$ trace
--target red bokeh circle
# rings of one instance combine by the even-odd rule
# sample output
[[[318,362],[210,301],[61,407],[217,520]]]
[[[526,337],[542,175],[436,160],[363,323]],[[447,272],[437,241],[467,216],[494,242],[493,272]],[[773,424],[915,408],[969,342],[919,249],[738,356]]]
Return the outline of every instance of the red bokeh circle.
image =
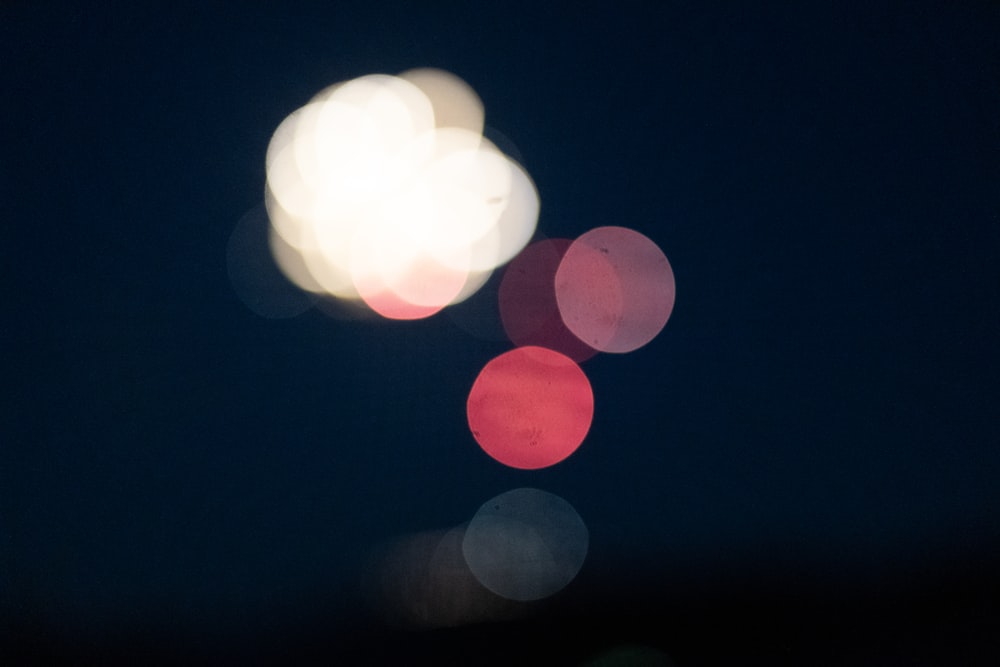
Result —
[[[524,249],[506,266],[498,292],[498,304],[503,327],[509,339],[517,346],[535,345],[558,351],[579,363],[596,355],[598,351],[584,342],[565,326],[558,306],[555,285],[556,272],[565,253],[572,243],[569,239],[556,238],[537,241]]]
[[[467,418],[473,437],[487,454],[504,465],[521,469],[538,469],[553,465],[567,458],[579,447],[589,430],[594,414],[594,398],[589,380],[576,362],[561,353],[542,347],[524,345],[493,358],[480,372],[470,391],[467,403]]]

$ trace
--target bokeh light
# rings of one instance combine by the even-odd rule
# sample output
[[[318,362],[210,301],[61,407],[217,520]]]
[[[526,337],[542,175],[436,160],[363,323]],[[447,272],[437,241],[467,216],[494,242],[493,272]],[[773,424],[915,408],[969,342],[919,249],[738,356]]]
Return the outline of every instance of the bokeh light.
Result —
[[[573,360],[558,352],[537,346],[525,346],[513,349],[494,358],[481,370],[470,391],[467,402],[467,418],[473,436],[483,450],[494,459],[510,467],[522,469],[540,469],[562,461],[576,451],[589,431],[594,411],[594,398],[589,379]]]
[[[660,333],[671,315],[675,300],[675,281],[671,266],[663,252],[652,240],[638,232],[624,227],[608,226],[590,230],[576,239],[566,251],[557,270],[555,285],[558,307],[566,326],[584,342],[602,352],[623,353],[635,350],[647,344]]]
[[[522,613],[524,605],[499,596],[487,589],[474,577],[465,560],[462,550],[465,529],[463,525],[451,529],[422,531],[395,539],[378,551],[369,564],[364,584],[367,601],[388,623],[405,627],[426,628],[455,627],[474,623],[512,619]]]
[[[500,494],[482,505],[467,526],[462,543],[462,551],[472,573],[484,587],[505,598],[522,601],[538,600],[551,596],[566,587],[581,570],[589,548],[589,533],[583,520],[569,503],[555,494],[532,488],[519,488]]]
[[[292,282],[304,290],[362,302],[385,318],[418,320],[468,298],[486,282],[491,272],[514,257],[529,241],[537,225],[539,206],[538,193],[527,172],[483,136],[484,110],[481,100],[464,80],[443,70],[420,68],[394,76],[381,74],[364,76],[329,87],[286,118],[275,131],[267,150],[265,202],[276,238],[272,243],[276,262]]]
[[[485,109],[481,100],[469,84],[451,72],[435,68],[422,67],[405,71],[398,76],[414,85],[422,91],[432,105],[436,126],[460,128],[479,134],[484,132]]]
[[[232,288],[242,303],[256,314],[269,319],[291,318],[308,310],[317,301],[315,296],[296,287],[276,265],[269,241],[271,232],[267,213],[263,206],[257,206],[244,214],[231,233],[227,246],[226,259],[227,271]]]
[[[559,312],[555,288],[555,276],[563,256],[571,244],[571,240],[558,238],[540,240],[530,244],[505,267],[498,292],[498,305],[504,330],[511,341],[517,346],[535,345],[559,351],[579,363],[597,354],[597,350],[583,342],[566,327]]]
[[[594,393],[580,363],[600,352],[627,352],[645,345],[662,330],[674,306],[673,272],[663,252],[647,236],[623,227],[599,227],[574,239],[541,239],[534,242],[540,207],[539,193],[526,169],[484,135],[485,108],[473,89],[456,75],[427,67],[392,75],[368,75],[331,85],[281,122],[267,147],[264,205],[234,231],[227,256],[233,286],[247,305],[267,317],[288,317],[311,306],[337,317],[358,318],[360,313],[395,320],[423,319],[451,306],[467,305],[452,320],[478,335],[513,342],[515,348],[490,360],[475,378],[466,401],[467,418],[472,437],[490,458],[513,469],[539,470],[563,461],[581,447],[594,417]],[[397,540],[369,565],[368,593],[387,617],[410,627],[446,627],[509,618],[524,611],[523,604],[551,596],[575,580],[590,548],[587,528],[575,509],[561,497],[535,488],[519,488],[485,502],[467,524],[448,530],[427,531]],[[474,298],[487,285],[490,298]]]

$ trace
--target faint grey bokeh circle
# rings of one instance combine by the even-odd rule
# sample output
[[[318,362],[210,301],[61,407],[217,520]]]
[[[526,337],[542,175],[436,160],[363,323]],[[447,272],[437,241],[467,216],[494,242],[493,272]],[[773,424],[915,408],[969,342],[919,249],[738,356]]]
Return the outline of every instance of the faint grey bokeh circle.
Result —
[[[505,598],[522,601],[538,600],[553,595],[569,584],[580,571],[588,551],[589,534],[585,524],[574,508],[559,496],[533,488],[519,488],[501,494],[483,504],[467,526],[462,546],[462,551],[470,570],[484,587]]]

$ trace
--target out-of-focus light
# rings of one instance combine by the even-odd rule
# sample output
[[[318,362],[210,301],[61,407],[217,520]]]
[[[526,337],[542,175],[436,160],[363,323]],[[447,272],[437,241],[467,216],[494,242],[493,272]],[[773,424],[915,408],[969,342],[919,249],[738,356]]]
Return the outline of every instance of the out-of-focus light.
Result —
[[[350,268],[355,287],[366,304],[382,316],[392,319],[420,319],[436,313],[458,295],[468,276],[468,272],[450,267],[437,260],[418,247],[410,246],[389,225],[368,227],[354,235]]]
[[[462,543],[462,551],[472,573],[486,588],[503,597],[523,601],[539,600],[551,596],[564,588],[576,577],[583,565],[589,548],[589,534],[585,524],[573,507],[559,496],[533,488],[519,488],[499,495],[483,504],[467,526]]]
[[[558,308],[555,289],[555,276],[561,260],[572,241],[565,239],[546,239],[530,244],[504,268],[498,294],[499,309],[505,333],[516,346],[536,345],[560,352],[580,363],[598,353],[596,349],[585,344],[565,326]]]
[[[471,572],[462,551],[465,525],[450,529],[420,532],[394,540],[370,563],[364,588],[369,604],[390,623],[407,627],[430,628],[455,627],[479,622],[505,620],[517,617],[523,610],[521,604],[501,597],[484,587]]]
[[[270,227],[266,211],[262,205],[246,212],[232,231],[227,246],[227,270],[232,287],[239,298],[250,310],[263,317],[272,319],[289,318],[301,314],[310,308],[316,300],[315,296],[299,289],[291,283],[275,264],[269,243]]]
[[[424,93],[432,105],[436,126],[440,128],[451,127],[464,129],[479,134],[483,134],[485,111],[482,101],[468,83],[452,73],[437,68],[415,68],[401,73],[399,77],[414,85]]]
[[[331,86],[285,119],[276,130],[266,152],[266,205],[284,256],[274,257],[293,283],[309,291],[321,291],[339,299],[361,300],[382,316],[393,319],[420,319],[469,297],[497,267],[513,258],[527,243],[537,226],[538,194],[527,172],[482,136],[484,112],[481,101],[469,85],[451,73],[428,68],[410,70],[398,76],[369,75]],[[300,254],[298,262],[288,256],[289,249]]]
[[[483,136],[494,144],[505,154],[509,156],[512,160],[521,165],[525,165],[525,159],[519,147],[514,143],[512,139],[498,129],[488,125],[483,128]]]
[[[507,197],[496,202],[500,212],[496,223],[472,245],[471,268],[481,271],[491,270],[509,261],[527,245],[535,232],[540,208],[539,196],[536,187],[525,169],[516,163],[510,161],[510,189]]]
[[[573,360],[556,351],[536,346],[525,346],[513,349],[494,358],[481,370],[470,391],[467,402],[467,418],[473,437],[487,454],[504,465],[521,469],[540,469],[556,464],[575,452],[589,431],[594,412],[594,398],[590,383],[583,371]]]
[[[664,327],[672,312],[675,299],[675,280],[669,261],[657,245],[641,233],[624,227],[610,226],[596,228],[578,237],[567,250],[556,273],[555,285],[558,307],[566,326],[584,342],[602,352],[623,353],[635,350],[649,343]]]
[[[322,285],[316,280],[315,275],[309,270],[309,261],[310,251],[293,247],[271,226],[268,230],[268,239],[270,252],[275,264],[285,277],[302,290],[315,294],[322,294],[326,293]]]

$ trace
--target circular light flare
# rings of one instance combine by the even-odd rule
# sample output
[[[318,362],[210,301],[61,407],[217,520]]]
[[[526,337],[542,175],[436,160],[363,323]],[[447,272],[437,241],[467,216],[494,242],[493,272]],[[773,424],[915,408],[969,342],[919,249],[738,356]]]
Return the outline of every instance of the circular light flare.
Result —
[[[512,188],[511,162],[502,155],[488,150],[477,149],[452,152],[428,165],[424,177],[423,183],[434,209],[434,215],[427,217],[429,223],[420,227],[411,226],[414,236],[418,234],[422,237],[414,240],[439,248],[445,256],[455,248],[468,248],[485,235],[498,223]]]
[[[514,618],[523,611],[524,605],[499,596],[485,588],[473,575],[466,562],[462,550],[465,526],[459,526],[448,530],[425,531],[394,540],[375,555],[366,571],[364,586],[369,602],[390,621],[404,626],[424,628],[456,627],[473,623]]]
[[[375,312],[388,319],[401,320],[413,320],[427,318],[441,311],[445,305],[420,305],[404,299],[375,276],[369,275],[363,281],[356,283],[364,303]]]
[[[353,249],[351,272],[353,283],[359,295],[372,310],[387,318],[408,320],[426,318],[440,311],[460,290],[465,280],[465,275],[435,262],[432,258],[412,254],[404,258],[399,256],[400,247],[390,241],[366,235],[357,235]]]
[[[435,127],[432,103],[416,86],[396,76],[381,74],[373,74],[352,79],[328,90],[318,101],[322,108],[318,130],[321,134],[328,131],[344,140],[351,141],[346,132],[359,129],[334,118],[330,120],[326,112],[338,109],[339,105],[356,109],[362,114],[357,118],[376,133],[368,138],[373,142],[371,147],[383,153],[394,153],[413,138]],[[328,157],[337,159],[335,154]]]
[[[589,533],[583,520],[572,506],[558,495],[532,488],[518,488],[496,496],[480,507],[466,528],[462,543],[462,552],[471,572],[484,587],[504,598],[525,602],[547,598],[565,588],[581,570],[589,548]]]
[[[457,305],[466,301],[482,289],[494,274],[494,271],[469,271],[466,281],[459,293],[449,302],[449,307]]]
[[[508,262],[526,247],[536,230],[540,207],[540,203],[537,188],[528,173],[517,163],[508,159],[511,169],[510,191],[503,205],[498,221],[472,246],[471,269],[476,270],[492,270]]]
[[[355,209],[377,202],[389,195],[404,183],[424,158],[413,148],[416,139],[433,129],[433,113],[429,100],[412,84],[387,75],[371,75],[352,80],[338,87],[320,100],[306,106],[296,127],[293,146],[298,173],[317,198],[318,205],[313,217],[350,216]]]
[[[298,246],[298,240],[301,233],[300,228],[313,215],[318,195],[309,185],[301,171],[295,153],[295,135],[303,115],[309,112],[304,108],[295,111],[282,123],[276,131],[267,150],[266,173],[266,196],[270,199],[286,213],[285,219],[279,222],[271,221],[291,245]]]
[[[516,346],[536,345],[559,351],[578,363],[597,355],[597,350],[585,344],[566,327],[560,314],[556,297],[555,278],[562,257],[571,244],[570,239],[544,239],[529,245],[505,267],[498,291],[498,305],[503,326],[507,336]]]
[[[319,282],[315,279],[306,262],[302,250],[293,247],[287,243],[283,237],[271,226],[268,231],[268,238],[271,255],[277,266],[286,278],[302,290],[315,294],[323,294],[328,293]]]
[[[482,101],[468,83],[452,73],[434,68],[415,68],[401,73],[398,77],[413,84],[423,92],[432,104],[436,128],[452,127],[465,129],[481,135],[484,128],[485,113]]]
[[[434,159],[426,163],[395,196],[386,200],[388,215],[404,223],[399,225],[398,234],[410,243],[424,248],[443,262],[464,270],[470,268],[470,249],[498,224],[512,188],[512,169],[510,161],[489,144],[463,130],[447,130],[436,133],[430,140],[434,142]],[[485,263],[479,260],[477,270],[493,270],[498,262]]]
[[[634,230],[614,225],[593,229],[577,238],[566,251],[557,270],[555,284],[558,307],[565,325],[583,341],[601,352],[618,353],[631,352],[649,343],[664,327],[672,312],[675,300],[675,281],[671,266],[663,252],[651,239]]]
[[[316,296],[302,290],[287,278],[273,256],[269,240],[271,230],[266,211],[261,204],[244,214],[230,235],[226,251],[227,269],[232,287],[242,302],[251,310],[262,317],[276,319],[295,317],[309,309],[315,302]]]
[[[594,413],[594,398],[590,383],[583,371],[572,359],[556,351],[536,346],[525,346],[513,349],[494,358],[481,370],[470,391],[467,401],[467,418],[472,435],[484,452],[502,464],[519,469],[541,469],[561,462],[578,449],[589,431]]]
[[[455,269],[440,262],[436,258],[423,254],[412,259],[408,264],[406,273],[389,284],[389,288],[402,299],[415,305],[442,308],[450,304],[457,298],[468,278],[468,272]]]
[[[308,291],[324,291],[340,299],[363,299],[380,305],[379,313],[392,318],[422,318],[469,297],[497,267],[508,261],[527,244],[537,224],[538,196],[528,174],[482,136],[482,105],[470,88],[455,76],[426,68],[409,72],[410,79],[374,74],[331,86],[281,122],[268,147],[266,197],[274,231],[283,239],[281,263],[289,266],[290,279]],[[387,248],[372,250],[371,238],[383,239]],[[287,256],[292,248],[302,254],[299,262]]]

